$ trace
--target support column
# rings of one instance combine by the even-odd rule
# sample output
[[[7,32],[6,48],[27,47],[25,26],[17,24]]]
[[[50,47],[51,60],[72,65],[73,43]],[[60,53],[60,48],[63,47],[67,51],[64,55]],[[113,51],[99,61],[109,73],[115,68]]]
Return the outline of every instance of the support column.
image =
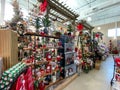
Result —
[[[0,0],[1,7],[0,10],[1,8],[0,12],[1,16],[0,14],[0,23],[1,25],[4,21],[5,11],[5,0]]]

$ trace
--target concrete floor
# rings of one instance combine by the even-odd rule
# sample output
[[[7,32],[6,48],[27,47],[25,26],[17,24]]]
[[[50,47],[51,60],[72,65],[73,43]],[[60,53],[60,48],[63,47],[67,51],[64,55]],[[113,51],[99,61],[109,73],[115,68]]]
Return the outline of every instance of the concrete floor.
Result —
[[[113,76],[114,63],[113,60],[112,56],[110,56],[104,61],[102,61],[102,62],[100,70],[92,70],[87,74],[86,74],[82,72],[79,77],[75,79],[72,83],[67,86],[64,90],[110,90],[111,86],[110,88],[110,82]]]

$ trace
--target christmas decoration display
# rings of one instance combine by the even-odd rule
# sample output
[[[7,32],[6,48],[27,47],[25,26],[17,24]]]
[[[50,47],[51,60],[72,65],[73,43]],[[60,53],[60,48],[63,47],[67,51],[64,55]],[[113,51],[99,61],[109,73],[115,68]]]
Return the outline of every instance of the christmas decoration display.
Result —
[[[107,46],[103,43],[98,43],[98,48],[97,48],[99,51],[99,55],[100,53],[103,57],[103,55],[108,55],[109,50],[108,50]]]
[[[78,56],[81,60],[82,58],[82,70],[86,73],[88,73],[90,69],[91,70],[93,68],[94,64],[94,54],[92,53],[93,51],[92,45],[93,47],[92,39],[91,34],[92,36],[91,30],[92,32],[93,27],[92,27],[88,24],[86,23],[88,22],[82,21],[77,25],[77,29],[79,32],[77,44],[77,46],[80,46],[81,50],[82,51],[78,51]]]
[[[72,24],[68,26],[68,31],[69,32],[64,35],[58,31],[56,30],[52,30],[50,26],[52,25],[50,16],[49,15],[43,16],[47,13],[48,4],[52,4],[46,1],[48,0],[38,0],[39,4],[39,6],[37,5],[33,5],[33,9],[31,11],[28,5],[29,15],[27,19],[23,18],[23,14],[19,6],[19,1],[17,0],[13,0],[13,3],[12,3],[15,14],[13,19],[11,20],[9,29],[10,28],[18,33],[18,46],[19,50],[18,51],[18,55],[20,63],[19,63],[3,73],[1,78],[0,81],[0,90],[27,90],[32,90],[37,89],[44,90],[50,86],[57,83],[60,80],[75,74],[76,72],[76,65],[74,64],[74,60],[75,56],[74,55],[75,51],[74,44],[74,40],[75,36],[70,32],[74,31]],[[32,3],[28,0],[28,4]],[[53,32],[56,31],[54,36]],[[49,1],[52,2],[54,5],[53,1]]]
[[[93,45],[95,53],[95,59],[103,60],[108,56],[109,52],[109,51],[106,45],[105,44],[104,42],[103,44],[102,38],[103,40],[102,36],[103,38],[103,33],[99,32],[93,32],[93,42],[94,44]]]
[[[68,33],[69,34],[65,34],[60,37],[60,41],[63,47],[63,48],[58,51],[58,52],[62,54],[61,56],[65,58],[61,59],[60,63],[61,61],[61,66],[63,66],[64,67],[62,73],[63,71],[62,76],[63,78],[68,77],[74,74],[75,72],[76,74],[76,64],[74,64],[75,56],[75,52],[74,43],[73,40],[75,39],[70,37],[72,36]]]

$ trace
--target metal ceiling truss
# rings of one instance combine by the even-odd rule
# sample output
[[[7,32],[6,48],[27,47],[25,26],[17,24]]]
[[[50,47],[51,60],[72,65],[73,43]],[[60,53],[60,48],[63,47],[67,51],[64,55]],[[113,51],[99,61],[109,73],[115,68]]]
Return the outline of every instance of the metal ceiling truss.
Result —
[[[49,10],[48,15],[49,17],[53,16],[57,18],[54,19],[58,20],[59,18],[59,22],[60,20],[63,24],[63,22],[67,22],[69,20],[76,20],[76,18],[80,15],[77,14],[73,11],[69,9],[68,10],[68,6],[65,6],[65,4],[58,2],[60,1],[54,0],[46,0],[48,1],[48,5],[49,9],[47,10]]]

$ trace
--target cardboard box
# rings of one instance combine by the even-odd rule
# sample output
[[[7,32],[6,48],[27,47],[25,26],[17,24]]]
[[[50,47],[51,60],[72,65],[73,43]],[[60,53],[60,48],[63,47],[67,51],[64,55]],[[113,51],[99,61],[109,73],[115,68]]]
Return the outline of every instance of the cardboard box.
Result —
[[[100,60],[96,60],[95,65],[95,69],[98,70],[99,70],[101,65],[101,61]]]

